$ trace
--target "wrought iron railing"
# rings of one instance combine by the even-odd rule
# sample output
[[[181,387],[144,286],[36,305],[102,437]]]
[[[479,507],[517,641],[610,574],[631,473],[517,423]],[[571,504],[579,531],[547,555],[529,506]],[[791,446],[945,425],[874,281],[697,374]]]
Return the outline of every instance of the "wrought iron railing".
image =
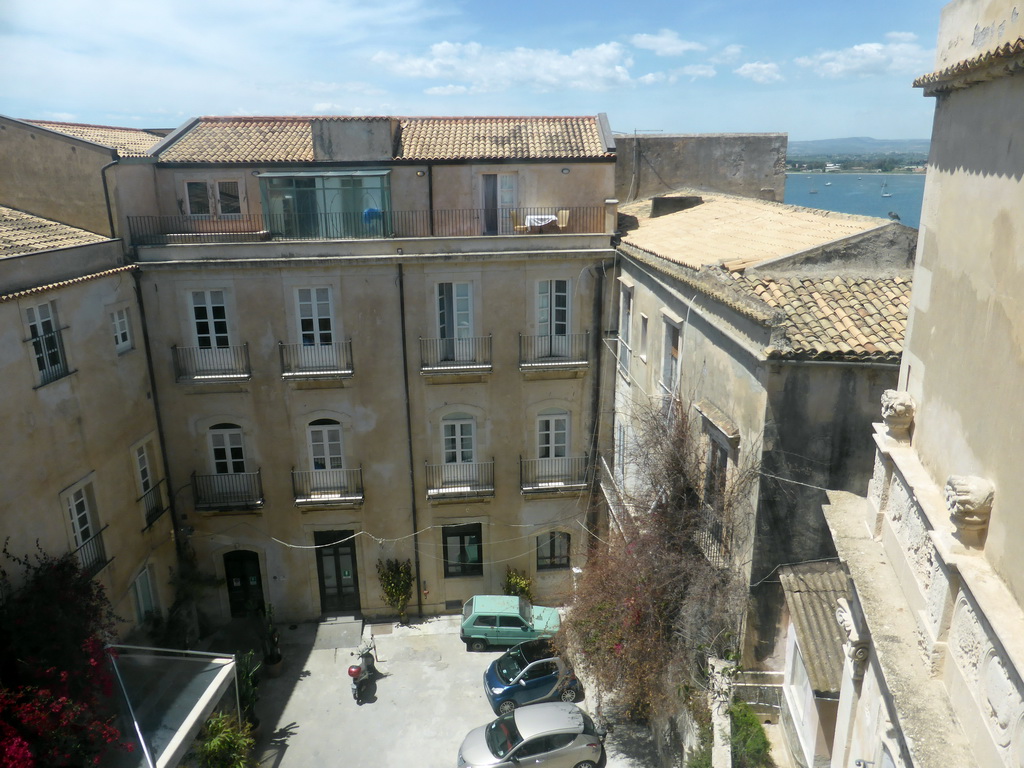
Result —
[[[164,495],[162,489],[163,481],[162,479],[136,500],[141,504],[145,514],[146,526],[147,528],[153,524],[163,513],[167,508],[164,502]]]
[[[630,367],[631,349],[625,340],[620,335],[617,339],[618,353],[617,351],[618,363],[618,367],[620,374],[628,379],[630,372]]]
[[[427,497],[431,498],[439,496],[475,496],[494,495],[494,460],[488,462],[464,463],[426,464]]]
[[[254,472],[205,475],[192,474],[191,479],[196,509],[222,509],[245,508],[249,509],[261,507],[264,501],[260,469]]]
[[[729,531],[721,513],[710,504],[704,503],[700,506],[699,519],[695,535],[696,543],[710,563],[719,568],[723,568],[728,564],[729,552]]]
[[[492,337],[489,335],[481,337],[457,338],[420,338],[421,370],[489,370],[491,366]]]
[[[252,374],[247,343],[242,345],[221,347],[172,347],[176,381],[189,381],[248,378]]]
[[[276,240],[363,239],[548,234],[553,233],[600,234],[605,232],[605,210],[603,206],[540,206],[509,209],[466,209],[403,211],[365,211],[346,213],[243,214],[224,216],[133,216],[128,219],[132,245],[155,245],[254,242]]]
[[[526,368],[561,367],[587,365],[589,358],[589,332],[558,335],[519,335],[519,358],[521,367]]]
[[[106,555],[102,538],[102,534],[110,526],[106,525],[95,534],[85,541],[72,553],[77,559],[82,571],[90,579],[101,571],[110,560]]]
[[[279,349],[283,377],[352,376],[354,371],[352,353],[352,341],[350,339],[326,344],[279,343]]]
[[[40,384],[46,384],[68,375],[69,371],[62,340],[61,333],[65,328],[61,328],[50,332],[37,335],[25,340],[32,344],[37,367],[40,373]]]
[[[294,499],[298,502],[314,503],[321,504],[362,502],[364,495],[361,467],[350,469],[324,469],[304,471],[291,470]]]
[[[587,455],[578,457],[557,457],[538,459],[520,459],[520,486],[523,491],[546,491],[575,490],[586,487],[589,474],[589,461]]]

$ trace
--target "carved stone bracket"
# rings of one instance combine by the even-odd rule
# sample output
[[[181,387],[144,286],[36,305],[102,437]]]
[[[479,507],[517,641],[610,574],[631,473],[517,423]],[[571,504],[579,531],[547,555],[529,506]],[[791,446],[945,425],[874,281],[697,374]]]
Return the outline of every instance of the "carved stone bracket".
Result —
[[[890,437],[898,442],[907,442],[910,438],[909,430],[914,420],[916,407],[913,399],[908,392],[889,389],[884,391],[881,397],[881,414],[888,431]]]
[[[945,485],[945,496],[947,508],[950,513],[950,518],[957,530],[957,536],[966,546],[978,548],[982,547],[986,536],[994,498],[994,485],[982,477],[961,475],[949,475]]]
[[[847,598],[839,598],[837,602],[836,619],[847,635],[847,641],[844,646],[847,655],[852,663],[852,679],[859,682],[863,679],[867,663],[870,656],[870,638],[858,628]]]

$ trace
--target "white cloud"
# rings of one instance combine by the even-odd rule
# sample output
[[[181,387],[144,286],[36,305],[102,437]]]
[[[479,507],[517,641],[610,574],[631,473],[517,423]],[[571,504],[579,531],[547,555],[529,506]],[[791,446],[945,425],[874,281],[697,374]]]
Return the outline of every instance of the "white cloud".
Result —
[[[779,70],[778,64],[770,62],[762,62],[758,61],[745,63],[733,71],[737,74],[761,84],[767,84],[780,81],[784,79]]]
[[[634,82],[628,72],[634,61],[619,43],[606,43],[565,53],[556,50],[523,48],[505,49],[490,48],[474,42],[466,43],[443,42],[432,45],[425,56],[408,56],[387,52],[379,52],[372,57],[371,62],[401,77],[445,80],[445,85],[431,88],[444,88],[446,93],[452,93],[452,88],[462,87],[464,93],[478,93],[528,89],[545,92],[569,89],[600,91]]]
[[[666,81],[667,77],[665,73],[661,72],[655,72],[653,73],[649,73],[637,78],[637,82],[647,85]]]
[[[932,64],[933,53],[919,45],[913,33],[891,32],[885,36],[889,42],[881,43],[874,42],[855,45],[845,49],[823,51],[810,56],[800,57],[794,60],[798,65],[816,70],[821,77],[838,78],[853,76],[871,76],[901,73],[915,74],[928,70]]]
[[[457,85],[446,85],[444,86],[440,86],[428,88],[423,92],[429,95],[438,95],[443,96],[464,94],[468,92],[468,87]]]
[[[670,74],[670,82],[674,83],[682,78],[686,78],[693,82],[700,78],[709,78],[717,76],[717,71],[714,66],[707,64],[695,64],[686,66],[673,70]]]
[[[727,46],[708,60],[713,64],[730,64],[736,62],[743,50],[743,45],[732,44]]]
[[[689,51],[705,51],[705,46],[697,42],[682,40],[677,32],[667,29],[662,29],[656,34],[635,34],[629,40],[635,47],[652,51],[659,56],[677,56]]]

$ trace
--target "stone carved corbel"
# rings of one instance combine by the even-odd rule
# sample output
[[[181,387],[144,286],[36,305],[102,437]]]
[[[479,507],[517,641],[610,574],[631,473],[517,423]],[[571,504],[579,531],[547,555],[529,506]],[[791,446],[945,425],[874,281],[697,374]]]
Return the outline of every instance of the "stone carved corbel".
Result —
[[[982,477],[961,475],[949,475],[945,485],[945,498],[951,521],[956,527],[958,536],[965,545],[973,547],[982,547],[986,536],[994,498],[994,485]]]
[[[852,679],[857,682],[863,679],[870,654],[870,642],[868,637],[859,630],[853,616],[851,608],[846,598],[839,598],[837,602],[836,619],[847,635],[847,641],[845,645],[845,651],[852,663]]]
[[[915,402],[908,392],[889,389],[884,391],[881,397],[881,415],[891,438],[899,442],[909,442],[909,430],[914,420],[916,409]]]

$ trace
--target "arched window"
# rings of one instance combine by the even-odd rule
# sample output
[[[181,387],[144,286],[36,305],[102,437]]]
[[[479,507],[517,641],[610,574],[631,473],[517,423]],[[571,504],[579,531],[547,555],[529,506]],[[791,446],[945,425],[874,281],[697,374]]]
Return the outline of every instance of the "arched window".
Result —
[[[307,431],[311,470],[323,470],[342,469],[344,465],[343,455],[342,428],[338,421],[331,419],[317,419],[309,424]]]
[[[246,472],[243,442],[243,434],[240,426],[230,423],[219,423],[212,426],[209,431],[209,438],[213,468],[215,474],[231,474],[242,473]]]

